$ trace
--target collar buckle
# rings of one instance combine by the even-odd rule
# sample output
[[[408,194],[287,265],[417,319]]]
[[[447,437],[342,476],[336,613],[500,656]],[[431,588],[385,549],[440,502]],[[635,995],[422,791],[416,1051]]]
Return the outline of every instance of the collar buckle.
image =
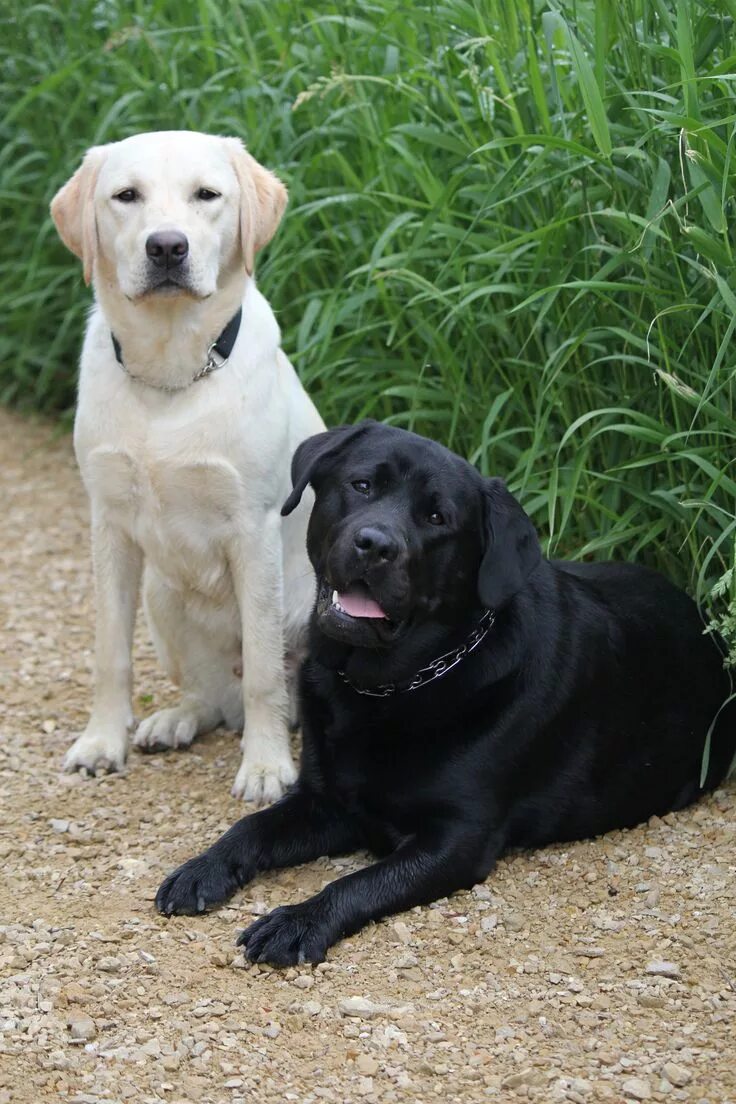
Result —
[[[208,348],[206,361],[202,368],[194,375],[192,382],[196,382],[225,366],[229,360],[229,356],[224,356],[217,350],[217,342],[213,342]]]

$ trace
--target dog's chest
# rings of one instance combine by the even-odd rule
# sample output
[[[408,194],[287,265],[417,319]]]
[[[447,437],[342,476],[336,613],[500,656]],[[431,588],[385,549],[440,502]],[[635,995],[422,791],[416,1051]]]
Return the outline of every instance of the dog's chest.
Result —
[[[187,575],[218,574],[223,566],[222,546],[235,531],[242,517],[244,488],[234,464],[215,455],[194,458],[185,454],[161,456],[155,449],[142,447],[134,453],[126,449],[100,446],[94,449],[84,458],[83,475],[95,511],[109,522],[121,527],[143,550],[147,559],[167,575],[183,572]]]
[[[431,749],[421,749],[407,735],[406,725],[399,729],[389,725],[352,723],[348,725],[338,721],[319,734],[317,754],[322,781],[326,788],[359,819],[380,851],[382,838],[387,846],[394,846],[402,837],[415,831],[426,809],[435,805],[442,795],[441,762]]]

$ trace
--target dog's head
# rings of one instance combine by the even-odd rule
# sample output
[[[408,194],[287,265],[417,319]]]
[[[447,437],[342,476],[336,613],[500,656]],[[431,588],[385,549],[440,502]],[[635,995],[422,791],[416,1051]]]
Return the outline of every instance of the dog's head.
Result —
[[[80,168],[53,198],[50,212],[63,242],[82,260],[87,284],[93,277],[133,301],[183,295],[200,300],[213,294],[227,275],[244,269],[252,274],[255,254],[271,239],[283,214],[287,196],[285,186],[246,151],[240,140],[184,131],[145,133],[89,150]]]
[[[317,621],[323,632],[352,646],[375,648],[389,647],[417,626],[429,621],[456,626],[484,606],[498,611],[520,590],[541,559],[540,546],[531,521],[500,479],[485,479],[467,462],[435,442],[402,430],[368,421],[353,427],[339,427],[308,439],[299,446],[292,461],[293,490],[281,512],[287,515],[298,503],[308,482],[315,488],[316,500],[309,524],[307,547],[318,580]]]

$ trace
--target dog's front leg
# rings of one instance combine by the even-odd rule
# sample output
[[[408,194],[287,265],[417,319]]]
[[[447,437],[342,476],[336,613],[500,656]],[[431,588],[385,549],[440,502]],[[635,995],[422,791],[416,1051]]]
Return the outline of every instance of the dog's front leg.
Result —
[[[370,921],[435,900],[463,888],[469,888],[489,872],[500,852],[500,841],[478,839],[477,830],[457,830],[450,833],[426,833],[403,843],[391,855],[374,865],[333,882],[318,894],[301,903],[280,907],[253,923],[239,939],[249,960],[284,966],[306,961],[318,963],[324,959],[327,949],[338,940],[357,931]]]
[[[243,665],[242,678],[244,725],[242,741],[243,758],[232,790],[234,796],[260,804],[276,800],[297,777],[290,751],[288,731],[288,699],[284,662],[283,608],[283,569],[280,515],[272,509],[257,519],[254,528],[240,538],[231,549],[230,563],[241,615]]]
[[[341,812],[319,796],[306,790],[297,789],[273,805],[241,819],[202,854],[185,863],[165,879],[156,895],[156,906],[163,914],[194,914],[226,899],[237,889],[245,885],[259,872],[303,863],[327,854],[337,854],[359,847],[360,841],[357,832]]]
[[[96,610],[95,661],[93,710],[86,728],[66,754],[63,765],[66,770],[74,770],[84,767],[91,771],[99,768],[119,770],[125,763],[133,718],[131,700],[132,681],[131,662],[132,640],[142,567],[142,551],[119,529],[108,525],[104,519],[94,517],[93,509],[92,549]]]

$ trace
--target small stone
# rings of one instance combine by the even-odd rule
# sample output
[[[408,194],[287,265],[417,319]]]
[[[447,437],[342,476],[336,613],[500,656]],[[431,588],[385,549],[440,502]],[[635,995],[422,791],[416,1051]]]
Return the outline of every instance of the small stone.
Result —
[[[377,1059],[367,1054],[360,1054],[356,1060],[356,1067],[360,1073],[366,1076],[374,1076],[378,1071],[379,1067],[379,1063]]]
[[[621,1087],[623,1094],[627,1097],[637,1100],[645,1100],[650,1098],[652,1091],[648,1082],[641,1078],[633,1077],[623,1082]]]
[[[487,933],[493,931],[497,926],[498,922],[498,918],[497,914],[493,913],[482,918],[480,926],[482,931]]]
[[[409,945],[412,940],[412,934],[407,924],[402,921],[398,921],[393,925],[393,929],[399,941],[405,945]]]
[[[504,921],[506,929],[512,932],[516,932],[520,931],[524,928],[525,924],[524,918],[518,913],[511,913],[506,916]]]
[[[42,726],[43,731],[47,734],[51,734],[55,731],[56,727],[56,722],[52,719],[48,719],[43,721]]]
[[[321,1002],[314,1000],[309,1001],[306,1001],[302,1007],[305,1014],[310,1016],[314,1016],[318,1015],[322,1008]]]
[[[666,1003],[665,998],[656,994],[641,994],[638,999],[638,1003],[644,1008],[657,1009],[664,1007]]]
[[[655,976],[661,976],[675,979],[680,978],[681,974],[679,966],[673,962],[662,960],[655,960],[650,962],[646,966],[646,973]]]
[[[272,1022],[267,1025],[263,1030],[263,1033],[266,1037],[274,1039],[280,1035],[281,1031],[281,1027],[278,1023]]]
[[[527,1084],[533,1080],[534,1076],[534,1068],[528,1067],[508,1076],[501,1082],[501,1088],[515,1088]]]
[[[72,1040],[80,1042],[85,1042],[95,1038],[97,1033],[94,1021],[88,1016],[83,1016],[78,1015],[70,1017],[68,1023]]]
[[[379,1014],[383,1011],[383,1007],[374,1003],[367,998],[356,996],[341,999],[338,1003],[338,1010],[342,1015],[360,1018],[371,1018]]]
[[[67,833],[69,830],[69,821],[63,819],[51,818],[48,822],[53,831],[60,834]]]
[[[299,974],[293,981],[294,986],[303,989],[310,989],[314,984],[314,977],[310,974]]]
[[[106,956],[100,958],[97,963],[98,970],[108,973],[116,973],[120,971],[121,967],[121,962],[119,958],[112,956]]]
[[[682,1087],[688,1083],[691,1079],[692,1075],[688,1069],[674,1062],[666,1062],[662,1068],[662,1074],[666,1079],[671,1084],[677,1087]]]

